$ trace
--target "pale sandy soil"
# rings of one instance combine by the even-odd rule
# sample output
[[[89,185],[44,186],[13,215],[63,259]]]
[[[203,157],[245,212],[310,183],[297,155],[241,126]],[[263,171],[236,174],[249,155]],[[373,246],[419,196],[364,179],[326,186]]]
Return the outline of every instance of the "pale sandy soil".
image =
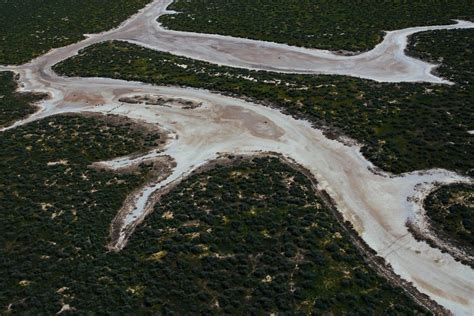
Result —
[[[140,161],[165,156],[173,158],[176,165],[169,176],[161,181],[152,183],[135,196],[127,214],[122,214],[123,224],[118,238],[110,245],[116,249],[123,248],[131,232],[151,208],[150,198],[158,190],[170,186],[208,162],[217,158],[220,153],[249,154],[263,152],[279,153],[306,168],[319,182],[320,188],[326,190],[345,219],[349,220],[365,242],[389,263],[397,274],[414,285],[418,290],[458,315],[473,315],[474,271],[469,267],[457,262],[449,255],[416,240],[408,231],[405,222],[419,214],[419,203],[410,198],[418,194],[417,185],[471,180],[444,170],[434,170],[405,174],[398,176],[373,172],[373,165],[361,155],[360,148],[329,139],[307,121],[297,120],[274,109],[237,99],[214,94],[207,91],[187,88],[157,87],[140,83],[98,78],[62,78],[51,72],[51,66],[93,43],[111,39],[144,40],[142,44],[166,50],[165,42],[169,40],[177,51],[172,52],[199,58],[212,58],[214,62],[226,61],[234,66],[254,68],[285,70],[289,66],[294,71],[315,72],[342,73],[385,81],[442,81],[428,72],[433,66],[405,57],[402,48],[406,41],[406,36],[416,31],[440,28],[473,27],[466,21],[454,26],[419,28],[391,32],[382,43],[372,51],[358,56],[344,57],[325,52],[295,48],[283,45],[216,36],[184,33],[161,30],[153,21],[166,7],[168,0],[154,2],[117,29],[90,37],[82,42],[54,50],[24,65],[0,68],[20,73],[21,91],[35,91],[48,93],[51,97],[40,104],[41,110],[27,119],[19,121],[10,128],[58,113],[75,112],[113,113],[157,125],[169,132],[168,142],[163,149],[151,151],[141,157],[126,157],[105,163],[112,168],[124,168]],[[139,95],[154,95],[169,99],[189,100],[201,105],[193,109],[187,109],[173,101],[167,106],[123,103],[118,99]],[[239,43],[239,49],[225,52],[229,44]],[[281,53],[285,55],[282,59],[275,58]]]

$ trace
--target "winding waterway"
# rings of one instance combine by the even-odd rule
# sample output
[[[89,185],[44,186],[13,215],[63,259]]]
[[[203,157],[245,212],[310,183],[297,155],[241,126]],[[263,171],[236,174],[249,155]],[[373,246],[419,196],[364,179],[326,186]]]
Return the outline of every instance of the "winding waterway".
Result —
[[[364,241],[390,264],[395,272],[438,303],[456,314],[471,315],[473,310],[474,270],[454,260],[451,256],[415,239],[406,227],[406,221],[417,216],[420,203],[409,198],[420,194],[418,190],[420,184],[426,187],[434,183],[447,183],[472,180],[445,170],[434,170],[398,175],[374,172],[374,166],[362,156],[358,146],[349,146],[326,137],[308,122],[290,117],[275,109],[197,89],[153,86],[141,83],[101,78],[67,78],[56,75],[51,69],[53,65],[76,54],[81,49],[96,43],[109,40],[124,40],[151,48],[193,58],[235,67],[297,73],[310,73],[341,74],[388,82],[395,81],[424,81],[438,83],[448,83],[431,73],[434,65],[406,56],[404,52],[408,36],[416,32],[439,29],[472,28],[474,23],[460,21],[455,25],[419,27],[389,32],[382,43],[369,52],[354,56],[339,56],[327,51],[299,48],[279,44],[222,36],[171,31],[163,29],[155,20],[159,15],[168,13],[166,8],[172,0],[156,0],[116,29],[99,34],[90,35],[84,41],[54,50],[21,66],[2,66],[0,70],[14,71],[20,75],[21,91],[47,92],[50,97],[41,103],[41,109],[35,114],[8,127],[12,128],[51,115],[68,112],[88,112],[111,113],[159,125],[172,135],[164,149],[151,151],[142,157],[132,159],[124,158],[106,162],[111,168],[133,164],[142,160],[166,155],[175,159],[176,166],[169,177],[158,183],[153,183],[134,195],[132,205],[123,211],[121,233],[111,246],[117,249],[123,248],[133,228],[142,221],[151,208],[149,197],[159,189],[174,183],[223,153],[248,154],[264,152],[275,152],[284,155],[309,170],[318,180],[320,188],[326,190],[345,219],[349,220]],[[166,107],[153,105],[123,103],[118,100],[127,96],[139,96],[144,94],[159,95],[170,99],[177,98],[202,103],[199,107],[191,109],[175,106]]]

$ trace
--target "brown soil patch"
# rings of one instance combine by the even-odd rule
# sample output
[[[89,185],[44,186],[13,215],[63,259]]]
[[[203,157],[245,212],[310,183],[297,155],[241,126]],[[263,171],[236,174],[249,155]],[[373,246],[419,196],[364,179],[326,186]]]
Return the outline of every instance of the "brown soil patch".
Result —
[[[104,104],[105,100],[103,96],[99,94],[84,93],[76,91],[72,91],[68,93],[67,93],[64,98],[64,102],[79,103],[94,105],[100,104]]]
[[[216,120],[220,122],[221,121],[229,120],[232,121],[237,121],[243,125],[251,134],[257,137],[273,139],[277,139],[283,135],[284,135],[284,131],[268,118],[254,112],[246,111],[240,107],[236,106],[226,106],[220,108],[217,112],[218,116]]]

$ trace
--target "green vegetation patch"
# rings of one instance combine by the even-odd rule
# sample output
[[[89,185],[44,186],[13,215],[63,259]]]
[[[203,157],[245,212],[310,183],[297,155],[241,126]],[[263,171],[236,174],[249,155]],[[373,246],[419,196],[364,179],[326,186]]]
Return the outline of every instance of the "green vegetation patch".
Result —
[[[146,5],[151,0],[25,0],[2,0],[0,4],[0,64],[21,64],[48,51],[52,48],[61,47],[82,40],[85,33],[95,33],[111,29]]]
[[[252,71],[219,66],[148,49],[122,42],[110,42],[98,44],[83,50],[80,54],[57,65],[54,70],[62,74],[72,76],[98,76],[141,81],[162,85],[177,85],[204,88],[238,96],[249,97],[260,102],[278,106],[287,113],[308,119],[317,126],[328,126],[332,132],[347,135],[364,144],[362,151],[375,165],[395,173],[438,167],[472,174],[474,167],[474,148],[470,131],[474,130],[474,53],[472,49],[474,42],[474,30],[458,30],[450,32],[440,31],[418,34],[411,38],[415,46],[410,46],[408,53],[444,63],[438,70],[441,75],[455,81],[456,85],[441,85],[421,83],[382,83],[342,76],[322,76],[281,74],[259,71]]]
[[[444,24],[451,24],[453,18],[472,20],[474,16],[474,8],[470,0],[438,1],[379,1],[375,0],[363,1],[344,0],[340,1],[320,0],[176,0],[170,5],[170,9],[178,11],[178,15],[167,15],[160,17],[159,21],[166,27],[176,30],[227,35],[283,43],[300,46],[334,50],[359,51],[369,50],[382,40],[385,31],[417,26]]]
[[[146,179],[147,173],[140,168],[130,173],[115,173],[95,170],[87,166],[93,162],[117,157],[146,149],[146,135],[130,129],[130,123],[126,121],[121,123],[90,117],[62,115],[51,117],[0,134],[0,263],[0,313],[54,314],[71,299],[70,287],[84,287],[85,292],[96,290],[97,277],[93,275],[106,267],[99,263],[106,254],[105,246],[111,221],[127,195]]]
[[[416,314],[425,313],[398,289],[393,287],[369,268],[331,212],[315,194],[313,185],[305,176],[274,158],[254,158],[237,162],[233,165],[218,165],[211,171],[191,176],[163,198],[143,225],[134,233],[124,253],[138,268],[130,272],[135,283],[130,288],[150,311],[207,314],[221,313],[244,314],[294,313],[299,314]]]
[[[474,252],[474,186],[465,184],[454,184],[456,185],[445,186],[438,189],[429,195],[424,202],[424,206],[433,228],[443,236],[447,236],[462,246],[467,246]]]
[[[15,92],[17,88],[17,84],[14,78],[14,74],[11,72],[0,72],[0,127],[8,126],[17,120],[25,117],[35,112],[36,108],[32,104],[42,99],[43,95],[35,94],[19,93]]]
[[[472,37],[474,36],[474,30],[470,29],[464,30],[442,30],[423,32],[412,35],[409,40],[410,45],[407,51],[409,55],[441,66],[435,69],[435,73],[459,85],[466,90],[470,92],[470,101],[472,104],[474,92],[472,85],[474,78],[474,41]]]

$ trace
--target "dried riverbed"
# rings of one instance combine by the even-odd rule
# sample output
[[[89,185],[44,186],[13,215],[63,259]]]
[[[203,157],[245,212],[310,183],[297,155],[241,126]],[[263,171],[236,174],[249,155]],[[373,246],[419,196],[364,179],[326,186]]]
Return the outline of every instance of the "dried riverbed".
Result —
[[[434,170],[404,174],[399,176],[373,171],[373,165],[362,156],[358,146],[349,146],[329,138],[308,122],[287,116],[275,109],[197,89],[153,86],[140,83],[98,78],[65,78],[57,76],[51,69],[53,65],[76,54],[79,50],[97,42],[119,39],[185,56],[238,67],[289,72],[344,74],[382,81],[427,81],[440,83],[444,81],[430,73],[433,65],[408,57],[404,53],[407,37],[416,32],[434,29],[474,27],[472,22],[460,22],[455,25],[412,28],[388,33],[384,41],[372,51],[356,56],[339,56],[325,51],[311,50],[270,43],[220,36],[179,32],[164,30],[156,22],[157,16],[165,13],[170,0],[153,2],[118,28],[106,33],[91,35],[84,41],[54,50],[24,65],[0,68],[20,74],[21,91],[45,92],[51,97],[40,104],[41,109],[31,117],[17,122],[10,128],[58,113],[77,112],[93,112],[119,115],[157,125],[168,132],[168,140],[164,148],[153,150],[140,157],[118,159],[107,163],[109,167],[122,168],[147,160],[165,157],[174,161],[175,165],[169,176],[151,183],[134,197],[128,210],[120,215],[121,226],[110,246],[115,249],[122,249],[134,227],[142,221],[151,207],[150,200],[156,192],[170,186],[223,153],[246,154],[273,152],[283,155],[306,169],[318,180],[319,188],[326,191],[345,220],[349,220],[363,240],[392,266],[394,272],[441,305],[459,315],[471,315],[473,308],[474,270],[454,260],[452,256],[415,239],[405,224],[419,213],[419,201],[410,198],[419,195],[418,184],[447,183],[471,180],[445,170]],[[154,96],[159,104],[145,103],[145,96]]]

